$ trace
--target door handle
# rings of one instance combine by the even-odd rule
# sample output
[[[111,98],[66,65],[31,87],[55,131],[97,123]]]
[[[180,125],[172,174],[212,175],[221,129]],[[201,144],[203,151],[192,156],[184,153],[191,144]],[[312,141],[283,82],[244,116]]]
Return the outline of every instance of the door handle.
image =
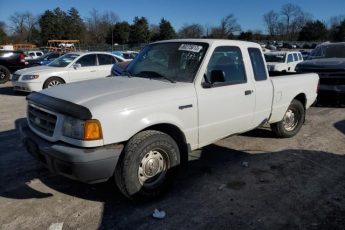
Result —
[[[89,72],[96,72],[98,70],[92,70]]]
[[[249,95],[253,93],[255,91],[251,90],[247,90],[243,93],[246,95]]]

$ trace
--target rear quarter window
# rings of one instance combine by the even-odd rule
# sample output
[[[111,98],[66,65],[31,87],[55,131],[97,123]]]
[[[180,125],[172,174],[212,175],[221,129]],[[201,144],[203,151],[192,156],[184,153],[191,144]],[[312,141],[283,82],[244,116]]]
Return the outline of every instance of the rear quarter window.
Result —
[[[253,68],[254,77],[256,81],[262,81],[267,79],[266,67],[262,56],[261,50],[257,48],[248,48],[249,55],[251,60],[252,70]]]

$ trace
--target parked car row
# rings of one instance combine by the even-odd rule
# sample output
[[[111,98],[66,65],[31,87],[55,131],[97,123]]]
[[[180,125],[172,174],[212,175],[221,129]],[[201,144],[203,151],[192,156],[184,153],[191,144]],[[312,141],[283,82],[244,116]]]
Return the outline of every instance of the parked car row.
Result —
[[[28,64],[25,60],[25,55],[22,51],[4,50],[0,50],[0,84],[7,82],[10,78],[11,74],[19,69],[25,68]]]
[[[300,63],[296,66],[296,71],[299,73],[318,73],[320,80],[318,100],[322,101],[332,96],[333,100],[338,100],[345,101],[345,42],[340,42],[338,43],[325,43],[321,44],[314,49],[310,54],[307,61]]]
[[[32,91],[39,91],[43,89],[67,83],[100,78],[104,78],[110,75],[112,66],[116,63],[125,61],[124,59],[115,55],[105,52],[70,52],[56,59],[47,65],[28,68],[16,71],[12,77],[12,83],[14,90],[19,91],[31,92]]]

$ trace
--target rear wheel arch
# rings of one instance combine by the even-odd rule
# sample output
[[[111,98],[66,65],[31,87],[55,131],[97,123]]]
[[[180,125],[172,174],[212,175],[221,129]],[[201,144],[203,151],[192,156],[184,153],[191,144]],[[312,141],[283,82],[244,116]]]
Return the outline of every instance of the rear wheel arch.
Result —
[[[303,93],[301,93],[297,95],[293,100],[297,100],[301,102],[304,107],[304,109],[306,109],[307,99],[306,100],[306,95]]]

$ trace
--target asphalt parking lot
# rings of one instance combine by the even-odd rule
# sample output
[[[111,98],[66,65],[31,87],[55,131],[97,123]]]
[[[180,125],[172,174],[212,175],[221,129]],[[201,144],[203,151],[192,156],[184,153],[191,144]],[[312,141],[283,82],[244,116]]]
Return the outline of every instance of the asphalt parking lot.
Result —
[[[0,222],[1,229],[46,229],[54,223],[63,223],[63,229],[240,229],[345,229],[345,108],[330,107],[326,105],[308,110],[305,124],[298,135],[289,139],[276,139],[267,127],[227,138],[193,153],[188,166],[181,169],[171,190],[159,200],[140,204],[131,203],[122,196],[111,181],[95,185],[87,185],[52,174],[26,153],[14,128],[14,121],[24,117],[26,107],[25,94],[13,94],[10,83],[0,85]],[[153,219],[151,215],[155,208],[164,210],[167,214],[164,220]]]

